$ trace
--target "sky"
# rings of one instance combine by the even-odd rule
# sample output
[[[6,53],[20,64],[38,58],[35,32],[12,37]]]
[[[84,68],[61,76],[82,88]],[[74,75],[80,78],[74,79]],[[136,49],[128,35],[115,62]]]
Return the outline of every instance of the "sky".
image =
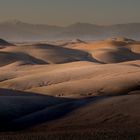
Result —
[[[25,22],[34,23],[55,25],[64,26],[72,24],[76,22],[92,23],[95,24],[103,25],[118,24],[123,23],[140,22],[140,0],[0,0],[0,22],[7,20],[17,19]]]

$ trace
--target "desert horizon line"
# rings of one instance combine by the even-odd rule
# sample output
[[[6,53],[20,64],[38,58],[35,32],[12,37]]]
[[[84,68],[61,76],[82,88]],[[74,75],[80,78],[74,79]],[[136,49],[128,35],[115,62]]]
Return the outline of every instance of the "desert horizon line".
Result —
[[[22,23],[29,24],[38,25],[42,25],[55,26],[62,27],[66,27],[78,24],[87,24],[97,26],[109,26],[118,25],[133,24],[140,24],[140,22],[134,22],[136,21],[132,22],[134,21],[130,22],[119,23],[109,24],[100,24],[89,22],[76,21],[72,23],[70,23],[66,25],[59,25],[55,24],[41,23],[35,23],[27,21],[25,21],[20,19],[16,19],[12,18],[14,19],[1,20],[0,23],[0,24],[7,23],[16,23],[14,24]]]

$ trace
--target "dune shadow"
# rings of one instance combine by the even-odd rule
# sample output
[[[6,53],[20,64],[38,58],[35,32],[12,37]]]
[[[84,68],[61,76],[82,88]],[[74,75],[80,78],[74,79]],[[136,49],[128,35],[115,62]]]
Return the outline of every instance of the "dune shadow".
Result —
[[[23,121],[17,123],[18,121],[17,120],[21,118],[23,118],[29,115],[33,116],[33,118],[31,117],[29,117],[31,121],[32,123],[34,119],[34,113],[35,115],[37,111],[38,112],[46,108],[48,108],[62,104],[66,102],[69,102],[75,99],[71,99],[56,97],[46,95],[42,95],[35,93],[19,91],[15,90],[3,89],[1,87],[0,92],[0,131],[12,130],[16,129],[23,128],[26,123],[26,121],[24,125]],[[36,118],[34,122],[32,125],[38,123],[37,122],[37,121],[39,118],[36,120]],[[30,125],[27,122],[28,126],[31,126],[31,125]],[[43,120],[41,117],[43,116],[40,116],[41,120]]]
[[[0,97],[0,125],[0,131],[4,132],[7,131],[16,131],[35,126],[41,124],[45,122],[48,122],[61,118],[75,110],[92,102],[103,99],[105,97],[96,97],[80,99],[66,98],[49,96],[23,92],[11,90],[4,89],[0,89],[0,93],[3,92],[3,93]],[[6,93],[6,96],[4,96],[4,93]]]
[[[7,52],[1,51],[0,53],[0,57],[2,64],[1,62],[0,66],[4,66],[18,61],[24,62],[25,64],[29,64],[27,63],[32,64],[49,64],[49,63],[42,60],[34,57],[25,53],[17,52]]]
[[[63,54],[67,54],[67,58],[63,63],[73,62],[76,61],[87,61],[99,63],[103,63],[99,61],[94,58],[93,57],[91,54],[85,51],[74,49],[70,48],[66,48],[61,45],[61,46],[54,45],[48,44],[43,44],[39,43],[41,44],[35,44],[34,46],[38,48],[52,50],[52,49],[58,52],[58,53],[61,52]]]
[[[29,92],[25,92],[23,91],[10,89],[0,88],[0,97],[3,96],[44,96],[46,95],[42,95],[35,93]]]

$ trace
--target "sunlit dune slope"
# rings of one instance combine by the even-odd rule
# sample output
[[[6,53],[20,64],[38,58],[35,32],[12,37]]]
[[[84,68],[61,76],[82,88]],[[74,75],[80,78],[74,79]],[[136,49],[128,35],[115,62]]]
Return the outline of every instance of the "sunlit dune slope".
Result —
[[[95,61],[89,54],[89,53],[83,51],[71,49],[69,48],[64,48],[60,46],[51,45],[47,44],[33,44],[31,45],[27,45],[11,47],[5,48],[0,50],[1,54],[3,52],[11,53],[15,53],[15,57],[16,56],[20,55],[24,61],[26,61],[28,55],[28,59],[31,58],[33,58],[41,62],[41,63],[34,62],[34,60],[30,59],[31,60],[36,64],[42,64],[40,63],[49,64],[47,63],[51,64],[64,63],[68,62],[81,61]],[[18,62],[18,59],[17,60]]]
[[[101,95],[111,95],[122,94],[127,93],[131,91],[140,89],[140,69],[139,71],[140,65],[140,61],[133,61],[117,64],[105,64],[107,65],[92,63],[94,62],[76,62],[64,64],[54,65],[36,65],[22,66],[14,67],[14,65],[9,65],[9,71],[4,71],[4,67],[0,69],[1,73],[0,72],[1,78],[0,87],[8,88],[9,89],[28,90],[33,92],[37,92],[43,94],[47,94],[55,96],[76,96],[80,97],[81,96],[86,97],[84,96]],[[16,68],[16,73],[15,71]]]
[[[70,42],[66,44],[65,43],[65,47],[69,47],[72,48],[86,51],[90,53],[93,57],[94,58],[98,61],[104,63],[115,63],[128,61],[140,59],[139,49],[140,47],[140,43],[136,41],[130,39],[124,38],[112,38],[114,39],[109,39],[101,41],[88,42],[84,43],[78,43],[74,44],[74,45]]]

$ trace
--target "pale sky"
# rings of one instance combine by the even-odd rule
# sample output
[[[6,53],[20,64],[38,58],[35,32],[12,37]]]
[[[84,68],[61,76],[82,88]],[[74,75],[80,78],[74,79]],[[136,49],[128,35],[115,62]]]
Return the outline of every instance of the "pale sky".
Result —
[[[68,25],[77,22],[87,22],[95,24],[100,24],[102,25],[111,24],[136,22],[140,22],[140,0],[0,0],[0,22],[3,21],[11,19],[17,19],[21,20],[25,22],[34,23],[38,23],[56,25]]]

